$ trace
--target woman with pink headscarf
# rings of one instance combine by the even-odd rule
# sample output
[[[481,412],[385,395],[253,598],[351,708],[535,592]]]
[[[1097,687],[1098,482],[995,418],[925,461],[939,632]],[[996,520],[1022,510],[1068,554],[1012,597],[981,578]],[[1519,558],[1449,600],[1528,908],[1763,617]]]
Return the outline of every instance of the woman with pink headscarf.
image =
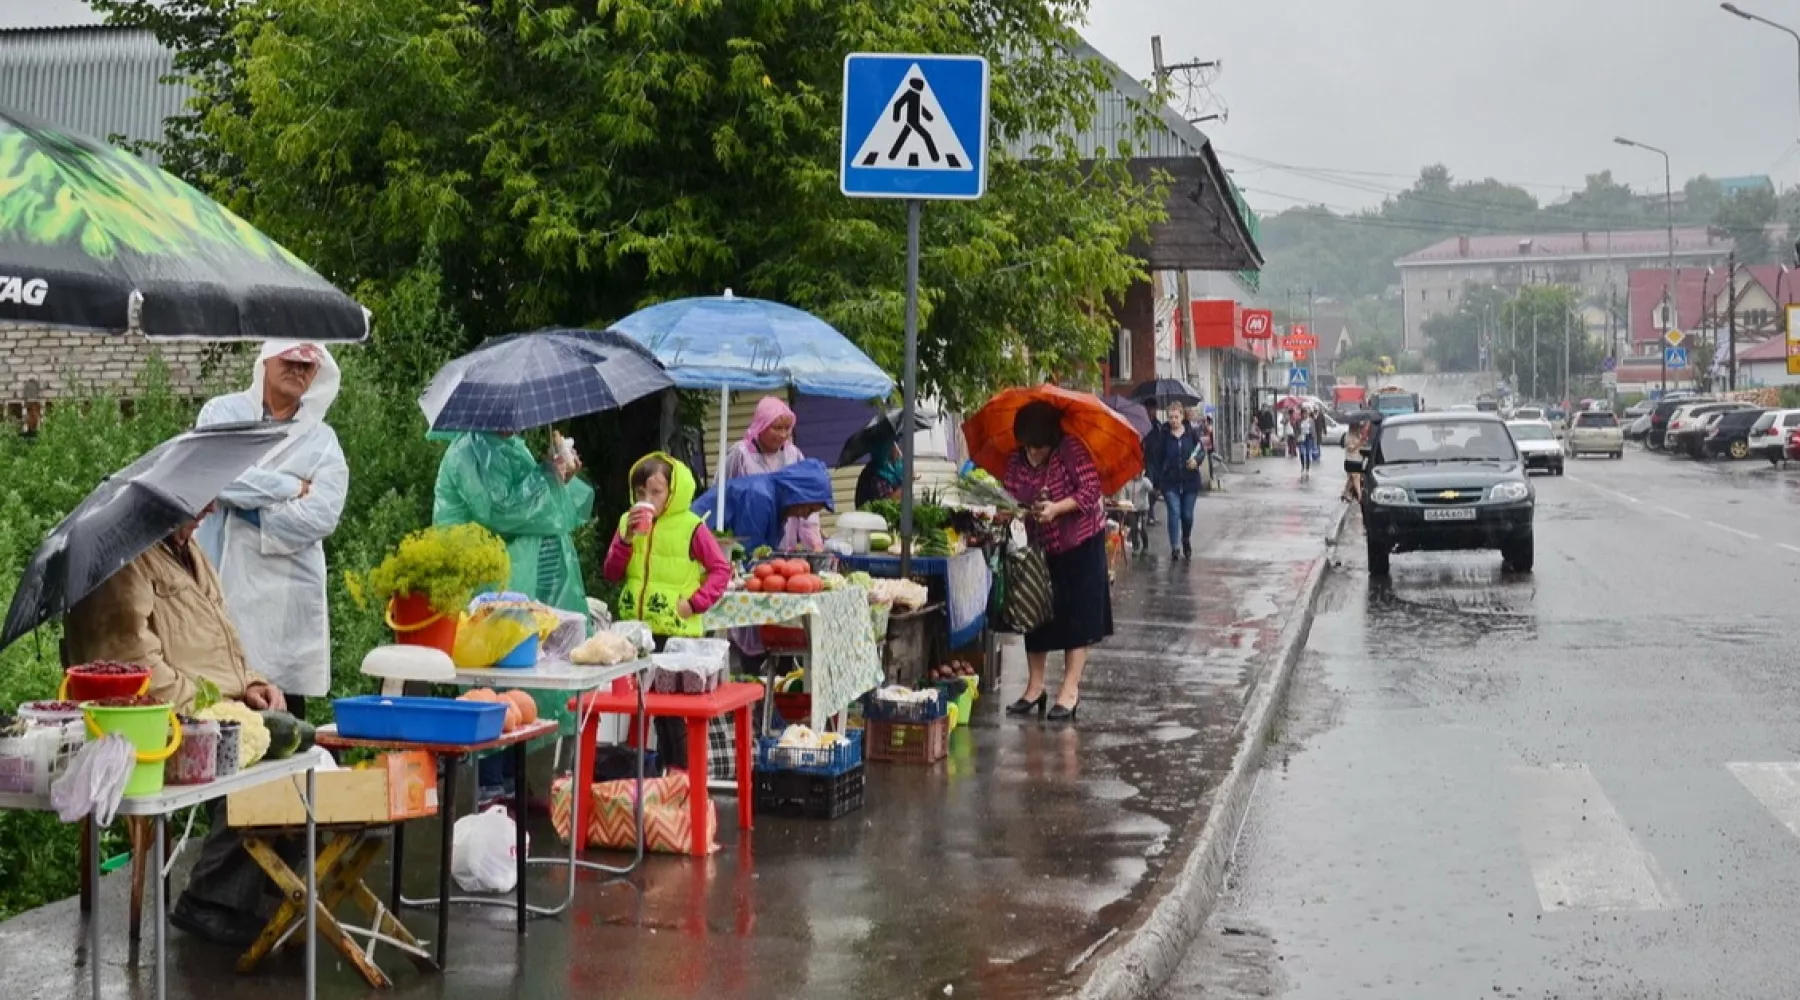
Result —
[[[724,460],[724,476],[727,482],[744,476],[774,473],[806,458],[792,442],[796,418],[789,406],[777,396],[766,396],[759,401],[744,437],[731,447]],[[822,550],[824,542],[818,514],[787,518],[780,547],[784,550]]]

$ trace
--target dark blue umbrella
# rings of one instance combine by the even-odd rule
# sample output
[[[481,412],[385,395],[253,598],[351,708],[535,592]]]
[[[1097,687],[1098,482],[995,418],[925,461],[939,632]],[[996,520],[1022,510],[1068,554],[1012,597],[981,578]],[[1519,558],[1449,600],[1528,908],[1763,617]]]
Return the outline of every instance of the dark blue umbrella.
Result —
[[[1157,378],[1140,383],[1133,391],[1130,398],[1141,403],[1152,401],[1159,403],[1174,401],[1189,405],[1197,405],[1203,401],[1203,396],[1196,390],[1183,380],[1174,378]]]
[[[1155,427],[1143,402],[1113,394],[1102,397],[1104,402],[1127,421],[1141,436],[1148,435]]]
[[[574,329],[552,329],[491,339],[475,351],[444,365],[418,399],[432,431],[476,431],[496,433],[517,433],[621,406],[675,384],[649,351],[621,333]]]

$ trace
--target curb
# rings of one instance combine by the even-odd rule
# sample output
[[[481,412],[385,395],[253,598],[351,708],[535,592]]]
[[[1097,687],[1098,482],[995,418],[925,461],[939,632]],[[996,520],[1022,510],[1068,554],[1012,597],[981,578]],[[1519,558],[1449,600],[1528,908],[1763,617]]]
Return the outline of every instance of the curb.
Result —
[[[1279,652],[1269,674],[1250,693],[1248,706],[1239,726],[1246,734],[1179,871],[1165,882],[1148,915],[1120,932],[1125,939],[1101,958],[1076,994],[1082,1000],[1141,1000],[1162,986],[1173,974],[1202,929],[1221,892],[1239,828],[1243,823],[1274,723],[1304,649],[1326,573],[1348,517],[1350,506],[1344,505],[1326,539],[1326,549],[1312,563],[1302,590],[1303,596],[1282,631]]]

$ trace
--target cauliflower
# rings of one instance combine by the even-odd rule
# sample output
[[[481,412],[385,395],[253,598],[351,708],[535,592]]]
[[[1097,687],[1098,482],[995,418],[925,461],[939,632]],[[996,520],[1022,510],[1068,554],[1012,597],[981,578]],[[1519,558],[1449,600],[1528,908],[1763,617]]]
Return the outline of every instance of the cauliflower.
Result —
[[[240,702],[232,701],[220,701],[194,714],[197,719],[224,722],[236,722],[240,724],[240,766],[246,768],[255,764],[263,759],[271,743],[271,735],[259,713]]]

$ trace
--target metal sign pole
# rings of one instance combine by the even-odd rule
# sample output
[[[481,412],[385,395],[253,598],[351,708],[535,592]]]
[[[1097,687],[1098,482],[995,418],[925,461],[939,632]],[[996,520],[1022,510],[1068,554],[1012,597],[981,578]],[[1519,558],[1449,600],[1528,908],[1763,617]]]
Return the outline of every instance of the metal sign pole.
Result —
[[[907,202],[907,239],[903,384],[903,409],[900,431],[902,451],[902,471],[900,576],[904,579],[910,575],[913,541],[915,413],[918,339],[918,286],[922,200],[910,198]]]

